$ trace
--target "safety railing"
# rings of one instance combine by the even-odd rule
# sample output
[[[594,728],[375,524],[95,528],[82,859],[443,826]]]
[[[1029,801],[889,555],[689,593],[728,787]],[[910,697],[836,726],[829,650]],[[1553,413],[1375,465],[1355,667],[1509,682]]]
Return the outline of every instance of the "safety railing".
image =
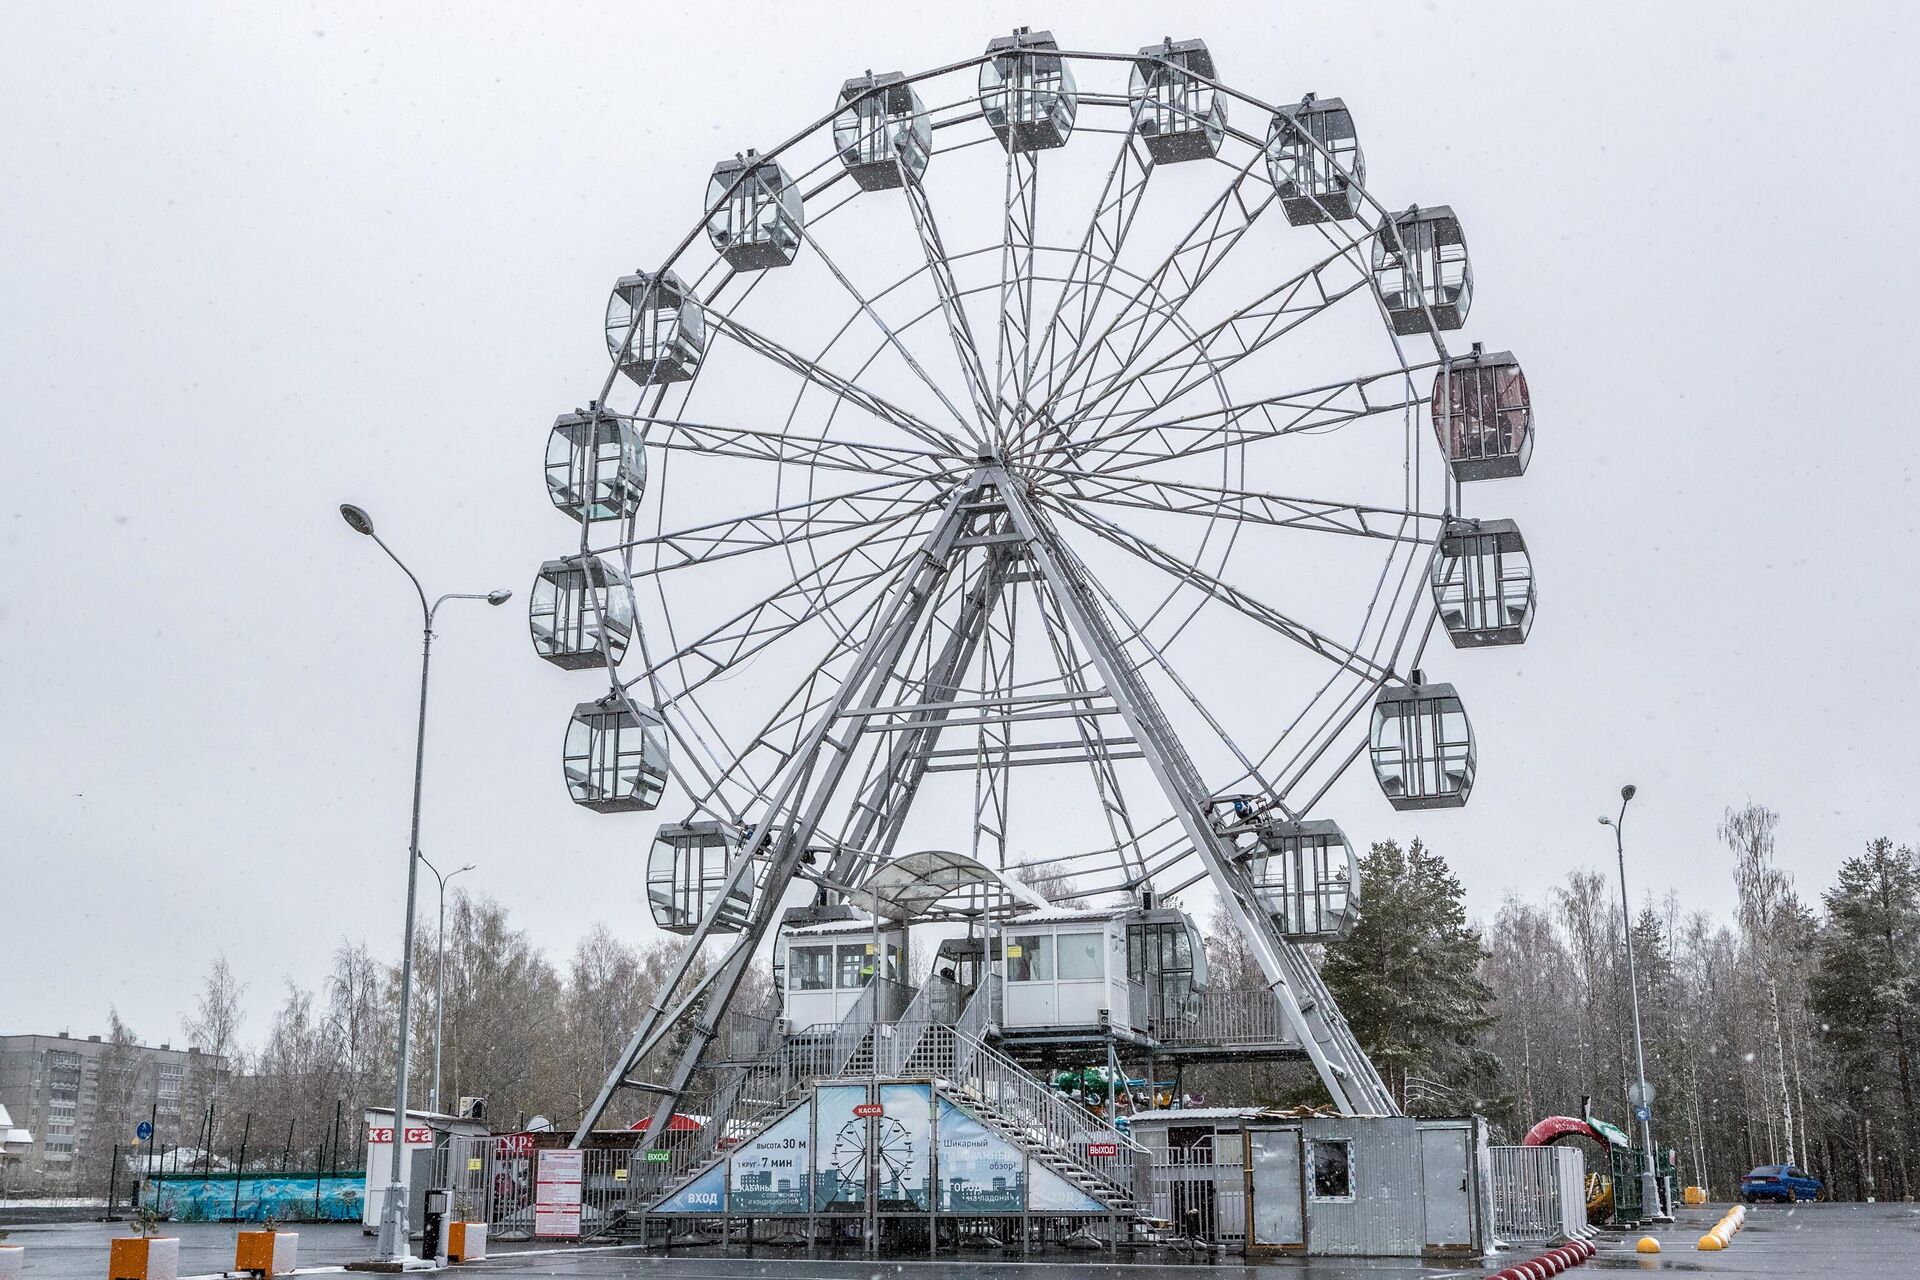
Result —
[[[1137,1202],[1143,1202],[1149,1189],[1150,1154],[1139,1143],[1035,1077],[1014,1060],[959,1030],[935,1025],[924,1030],[916,1056],[916,1070],[944,1082],[965,1100],[974,1101],[1031,1147],[1048,1150],[1104,1178]]]
[[[925,1032],[938,1022],[936,1010],[950,1006],[952,998],[948,992],[959,990],[958,984],[949,979],[936,975],[929,978],[909,1002],[897,1021],[879,1029],[881,1034],[875,1045],[876,1068],[883,1074],[897,1075],[905,1073]]]
[[[1490,1148],[1493,1232],[1500,1241],[1519,1242],[1560,1240],[1587,1235],[1582,1156],[1576,1149],[1556,1146],[1497,1146]]]
[[[1282,1017],[1278,1001],[1270,991],[1208,991],[1195,998],[1175,1001],[1172,1009],[1165,1000],[1155,998],[1151,1034],[1163,1044],[1175,1046],[1184,1044],[1226,1047],[1245,1047],[1296,1044],[1296,1038]]]

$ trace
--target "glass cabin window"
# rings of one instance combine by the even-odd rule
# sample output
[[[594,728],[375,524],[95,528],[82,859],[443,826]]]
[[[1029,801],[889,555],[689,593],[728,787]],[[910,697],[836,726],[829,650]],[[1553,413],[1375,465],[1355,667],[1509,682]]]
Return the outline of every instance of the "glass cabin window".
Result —
[[[829,945],[791,946],[787,963],[792,974],[791,989],[797,991],[823,991],[833,989],[833,947]]]
[[[1060,980],[1077,980],[1100,979],[1104,974],[1103,956],[1105,941],[1104,932],[1062,934],[1057,937],[1057,975]]]
[[[842,108],[833,121],[833,141],[842,163],[863,191],[900,188],[904,173],[916,178],[924,173],[931,155],[931,128],[928,114],[913,87],[897,72],[859,77],[845,82],[840,93]]]
[[[550,497],[557,508],[579,521],[625,518],[638,509],[646,478],[645,454],[639,435],[627,422],[611,417],[594,406],[557,417],[549,439],[545,468]]]
[[[1382,790],[1396,809],[1458,807],[1466,802],[1475,774],[1475,747],[1464,705],[1451,684],[1422,685],[1417,682],[1404,688],[1384,688],[1376,699],[1370,741],[1371,762]]]
[[[602,701],[577,705],[567,731],[563,749],[563,770],[573,802],[600,812],[646,811],[658,806],[668,774],[668,733],[658,714],[612,694]]]
[[[1359,203],[1356,186],[1365,182],[1365,163],[1351,116],[1340,99],[1315,100],[1311,95],[1298,106],[1277,111],[1270,125],[1267,147],[1269,175],[1290,224],[1299,225],[1352,218],[1357,214]]]
[[[1469,311],[1472,291],[1472,274],[1462,227],[1450,208],[1443,206],[1432,209],[1411,209],[1381,227],[1374,238],[1373,274],[1394,333],[1405,337],[1429,332],[1429,311],[1433,326],[1443,330],[1460,329]]]
[[[1049,981],[1054,978],[1053,940],[1050,934],[1028,933],[1012,935],[1005,948],[1008,982]]]

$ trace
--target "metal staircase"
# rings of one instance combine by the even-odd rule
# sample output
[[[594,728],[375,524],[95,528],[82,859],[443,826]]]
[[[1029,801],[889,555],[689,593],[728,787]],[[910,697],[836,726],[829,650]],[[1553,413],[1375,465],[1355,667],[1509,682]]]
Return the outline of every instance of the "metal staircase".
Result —
[[[667,1149],[668,1160],[650,1162],[639,1180],[649,1200],[709,1168],[729,1151],[765,1131],[803,1103],[816,1082],[862,1078],[927,1080],[936,1095],[960,1106],[991,1130],[1117,1216],[1140,1219],[1150,1198],[1151,1155],[1130,1137],[1051,1088],[984,1040],[998,991],[997,976],[977,989],[953,1027],[938,1022],[933,1014],[941,994],[930,980],[894,1023],[873,1019],[874,1001],[864,999],[838,1025],[821,1025],[793,1037],[758,1061],[736,1069],[716,1093],[712,1116],[693,1140]]]

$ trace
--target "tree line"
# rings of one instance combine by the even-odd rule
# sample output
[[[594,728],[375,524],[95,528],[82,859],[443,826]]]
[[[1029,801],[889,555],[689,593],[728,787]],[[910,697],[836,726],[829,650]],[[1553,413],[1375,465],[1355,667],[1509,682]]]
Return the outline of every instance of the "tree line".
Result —
[[[1840,862],[1833,883],[1809,900],[1777,863],[1778,814],[1751,803],[1728,811],[1717,834],[1736,910],[1730,920],[1680,909],[1673,894],[1642,899],[1631,924],[1655,1142],[1675,1149],[1681,1178],[1726,1195],[1744,1171],[1762,1163],[1793,1163],[1821,1174],[1839,1198],[1910,1198],[1920,1191],[1920,1126],[1916,1122],[1913,1040],[1920,1031],[1920,856],[1881,837]],[[1498,1141],[1515,1142],[1541,1117],[1575,1113],[1589,1097],[1595,1115],[1632,1130],[1626,1092],[1637,1076],[1621,897],[1613,869],[1575,869],[1541,902],[1510,896],[1487,922],[1469,922],[1459,882],[1440,855],[1417,840],[1404,849],[1392,841],[1375,844],[1360,860],[1362,919],[1350,937],[1326,946],[1322,975],[1395,1094],[1410,1113],[1488,1115]],[[1316,1087],[1296,1070],[1241,1071],[1216,1079],[1210,1101],[1311,1101]],[[1229,940],[1220,959],[1229,980],[1253,981]]]
[[[1920,1127],[1915,1120],[1913,1040],[1920,1032],[1920,856],[1881,838],[1840,863],[1833,883],[1809,901],[1777,864],[1778,814],[1751,803],[1728,812],[1718,835],[1736,911],[1729,920],[1681,910],[1673,896],[1643,898],[1631,923],[1656,1141],[1675,1148],[1682,1178],[1724,1194],[1750,1166],[1789,1161],[1820,1172],[1840,1197],[1910,1197],[1920,1191]],[[1507,1143],[1545,1115],[1577,1113],[1589,1097],[1596,1115],[1629,1128],[1625,1091],[1636,1075],[1619,891],[1611,869],[1575,869],[1541,902],[1509,897],[1487,922],[1469,919],[1460,883],[1439,853],[1420,843],[1378,842],[1360,859],[1361,920],[1350,937],[1315,950],[1328,986],[1403,1107],[1416,1114],[1484,1113]],[[344,941],[315,989],[287,982],[272,1020],[255,1039],[243,1034],[244,985],[223,958],[213,964],[182,1030],[203,1053],[183,1084],[178,1118],[155,1141],[231,1163],[247,1141],[257,1162],[356,1169],[365,1109],[391,1106],[399,988],[398,967]],[[459,892],[448,905],[441,1110],[465,1096],[485,1098],[495,1128],[522,1127],[540,1116],[565,1129],[582,1116],[682,950],[677,938],[632,945],[598,925],[556,966],[494,900]],[[115,1010],[101,1078],[99,1119],[78,1161],[85,1182],[106,1185],[112,1150],[145,1114],[127,1068],[137,1037]],[[1296,1063],[1215,1066],[1190,1071],[1184,1087],[1214,1103],[1324,1103],[1313,1074]],[[431,1080],[435,938],[431,924],[417,931],[409,1096],[424,1109]],[[1215,985],[1254,991],[1265,985],[1237,933],[1222,917],[1207,932]],[[734,1013],[750,1022],[776,1012],[767,967],[759,964]],[[628,1100],[605,1123],[626,1124],[645,1104]]]

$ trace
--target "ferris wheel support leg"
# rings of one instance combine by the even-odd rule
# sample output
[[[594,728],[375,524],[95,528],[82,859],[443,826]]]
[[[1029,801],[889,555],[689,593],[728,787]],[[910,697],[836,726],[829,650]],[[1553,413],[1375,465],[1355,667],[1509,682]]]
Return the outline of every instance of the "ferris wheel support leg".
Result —
[[[824,811],[848,767],[861,722],[845,713],[877,706],[918,623],[951,570],[955,543],[967,524],[966,501],[980,489],[979,475],[950,495],[942,519],[923,544],[915,571],[897,587],[833,702],[821,711],[773,792],[746,845],[749,855],[741,858],[715,896],[714,904],[691,936],[674,974],[576,1130],[570,1145],[580,1147],[618,1090],[628,1085],[630,1073],[659,1048],[702,991],[708,994],[669,1083],[654,1090],[660,1098],[643,1146],[650,1149],[662,1135],[745,972],[746,966],[779,910],[780,888],[793,879]],[[713,933],[722,908],[763,861],[767,865],[748,920],[723,960],[667,1013],[667,1002],[694,969],[700,947]],[[789,811],[798,819],[789,825],[780,820]]]
[[[1398,1114],[1398,1108],[1305,957],[1285,939],[1254,898],[1222,838],[1214,830],[1206,807],[1207,791],[1197,771],[1080,574],[1077,560],[1024,498],[1013,479],[997,476],[1011,519],[1027,541],[1034,565],[1104,680],[1235,923],[1251,947],[1282,1012],[1342,1115]]]

